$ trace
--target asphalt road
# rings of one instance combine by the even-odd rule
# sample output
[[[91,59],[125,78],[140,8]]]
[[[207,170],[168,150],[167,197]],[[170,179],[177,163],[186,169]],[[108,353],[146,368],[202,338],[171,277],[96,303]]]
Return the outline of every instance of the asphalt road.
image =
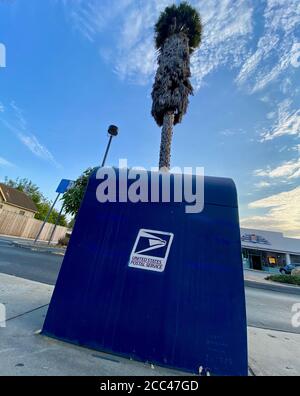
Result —
[[[291,311],[293,304],[300,303],[300,296],[296,295],[273,291],[246,287],[246,297],[248,325],[256,327],[296,333],[300,333],[300,328],[296,329],[292,327],[291,321],[292,315]],[[0,237],[0,272],[15,276],[48,284],[54,285],[56,281],[63,258],[64,257],[46,253],[33,252],[29,250],[16,247],[10,245],[11,239]]]
[[[56,281],[61,265],[63,258],[64,257],[52,254],[35,252],[27,249],[11,246],[12,239],[0,237],[0,272],[11,275],[43,283],[54,285]]]
[[[292,320],[292,306],[296,303],[300,303],[300,295],[289,294],[267,290],[251,288],[246,287],[246,293],[247,315],[248,326],[283,331],[300,334],[300,328],[293,328],[291,320]]]

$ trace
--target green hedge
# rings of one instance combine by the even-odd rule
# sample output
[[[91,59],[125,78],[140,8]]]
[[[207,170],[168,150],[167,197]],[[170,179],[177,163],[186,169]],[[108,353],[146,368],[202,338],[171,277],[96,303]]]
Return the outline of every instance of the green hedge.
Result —
[[[284,283],[289,284],[296,285],[300,286],[300,276],[284,275],[273,275],[268,277],[265,279],[270,280],[276,282]]]

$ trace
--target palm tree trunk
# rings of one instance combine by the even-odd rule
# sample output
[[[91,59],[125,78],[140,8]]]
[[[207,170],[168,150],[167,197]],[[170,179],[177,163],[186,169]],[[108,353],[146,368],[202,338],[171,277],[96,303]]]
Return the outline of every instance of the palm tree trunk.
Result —
[[[160,154],[159,165],[159,169],[162,170],[168,171],[170,169],[171,153],[171,147],[173,134],[174,118],[174,113],[173,111],[169,111],[164,115],[162,131],[161,137]]]

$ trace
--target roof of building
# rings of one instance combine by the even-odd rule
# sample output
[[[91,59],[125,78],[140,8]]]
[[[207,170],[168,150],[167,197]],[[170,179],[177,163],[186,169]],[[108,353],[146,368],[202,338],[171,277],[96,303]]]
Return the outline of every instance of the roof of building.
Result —
[[[259,250],[273,251],[293,254],[300,255],[300,239],[286,237],[280,232],[261,230],[249,229],[241,228],[241,235],[242,247],[247,248]]]
[[[4,202],[11,205],[33,212],[37,212],[38,209],[30,197],[23,192],[20,191],[14,188],[8,186],[2,183],[0,183],[0,192],[4,199]]]

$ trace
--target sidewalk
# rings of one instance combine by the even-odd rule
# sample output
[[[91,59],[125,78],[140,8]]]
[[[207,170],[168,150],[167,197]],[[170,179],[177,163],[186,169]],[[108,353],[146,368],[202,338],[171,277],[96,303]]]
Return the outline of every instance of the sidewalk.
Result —
[[[300,295],[300,287],[276,282],[269,281],[265,279],[267,277],[271,275],[270,273],[261,271],[249,270],[244,270],[244,274],[245,286],[258,288],[291,294],[295,294]]]
[[[53,290],[52,286],[26,280],[8,275],[0,274],[0,302],[5,304],[7,312],[7,319],[6,328],[0,328],[0,375],[95,375],[99,376],[126,375],[138,376],[177,375],[187,375],[181,372],[158,367],[151,367],[150,365],[132,361],[115,356],[79,347],[51,339],[38,334],[38,330],[42,327],[48,306]],[[253,375],[300,375],[300,335],[253,328],[248,328],[249,346],[249,364]]]
[[[300,376],[300,334],[296,334],[253,328],[248,328],[249,365],[252,371],[255,376]]]
[[[8,275],[0,274],[0,302],[5,304],[7,312],[6,328],[0,328],[0,376],[7,375],[37,375],[70,376],[74,375],[111,376],[131,376],[186,375],[185,373],[158,367],[152,367],[148,364],[131,361],[120,357],[78,347],[42,336],[38,333],[42,327],[53,290],[52,286],[26,280]]]

